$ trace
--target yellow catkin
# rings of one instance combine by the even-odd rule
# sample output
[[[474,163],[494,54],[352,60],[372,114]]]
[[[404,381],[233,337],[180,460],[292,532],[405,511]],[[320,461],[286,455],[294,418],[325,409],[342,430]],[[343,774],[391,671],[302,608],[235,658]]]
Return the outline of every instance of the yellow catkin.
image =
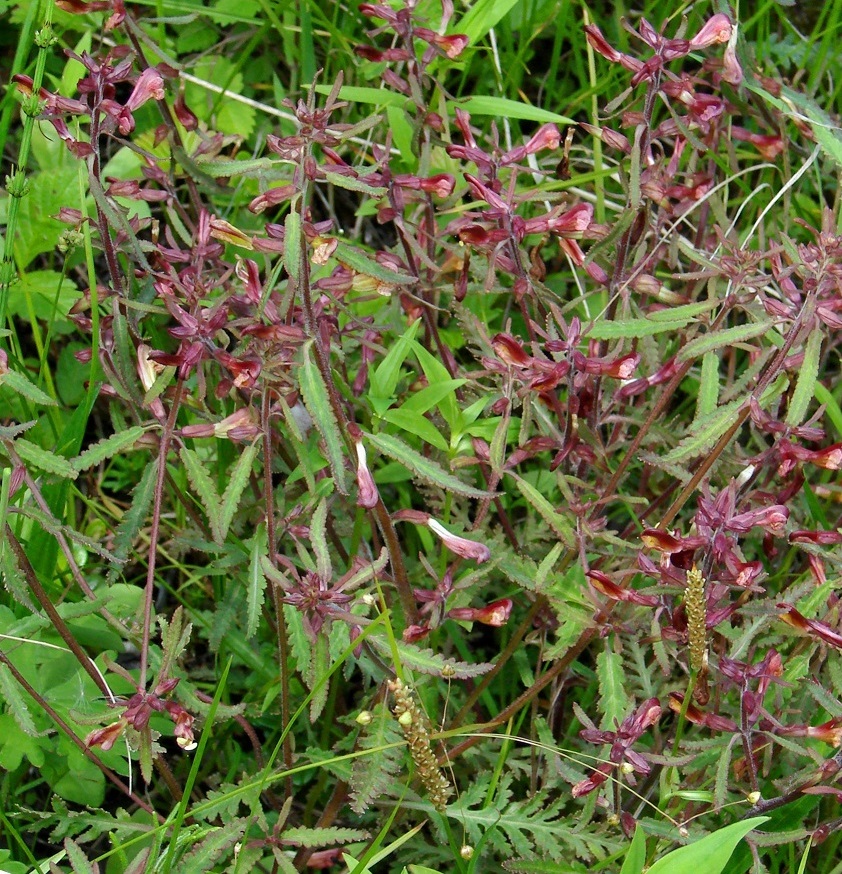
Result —
[[[396,702],[393,711],[401,727],[419,776],[435,809],[441,812],[445,810],[448,798],[452,793],[452,787],[438,765],[432,749],[426,718],[414,700],[410,692],[399,678],[388,684]]]
[[[705,591],[705,579],[695,564],[692,569],[687,572],[687,585],[685,595],[685,608],[687,616],[690,662],[691,669],[696,672],[701,670],[706,666],[707,660],[706,604]]]

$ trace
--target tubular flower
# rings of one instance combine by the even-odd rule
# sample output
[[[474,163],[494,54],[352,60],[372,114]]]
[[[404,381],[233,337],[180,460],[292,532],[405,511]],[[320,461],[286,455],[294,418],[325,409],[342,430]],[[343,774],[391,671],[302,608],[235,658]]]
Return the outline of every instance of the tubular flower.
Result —
[[[379,500],[379,495],[377,487],[373,477],[367,465],[367,460],[366,451],[361,439],[355,442],[358,463],[357,468],[358,498],[357,502],[359,506],[369,509],[374,508],[377,504]]]
[[[491,554],[487,546],[481,543],[457,536],[451,533],[435,519],[430,518],[427,523],[430,528],[442,541],[450,551],[464,558],[473,559],[478,563],[482,563],[488,560]]]

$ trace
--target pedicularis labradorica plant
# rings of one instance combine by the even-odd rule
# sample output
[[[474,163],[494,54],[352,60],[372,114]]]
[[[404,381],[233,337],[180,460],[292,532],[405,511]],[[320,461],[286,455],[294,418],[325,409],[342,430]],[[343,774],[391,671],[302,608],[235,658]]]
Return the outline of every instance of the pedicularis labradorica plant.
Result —
[[[821,83],[834,58],[838,3],[796,27],[781,13],[740,23],[735,10],[698,5],[617,16],[582,4],[410,0],[386,4],[125,4],[119,0],[10,4],[17,45],[0,125],[8,163],[0,307],[2,598],[0,609],[3,870],[18,873],[52,856],[54,871],[207,871],[546,871],[758,871],[831,871],[841,839],[842,662],[838,596],[842,274],[838,181],[842,140]]]

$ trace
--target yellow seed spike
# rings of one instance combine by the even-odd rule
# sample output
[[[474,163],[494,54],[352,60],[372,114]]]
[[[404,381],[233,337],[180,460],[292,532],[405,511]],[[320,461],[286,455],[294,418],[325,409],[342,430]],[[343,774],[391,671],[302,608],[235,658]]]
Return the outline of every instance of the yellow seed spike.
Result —
[[[685,607],[687,615],[690,661],[691,669],[695,672],[702,670],[706,663],[707,645],[706,616],[705,579],[695,565],[687,574],[687,586],[685,594]]]

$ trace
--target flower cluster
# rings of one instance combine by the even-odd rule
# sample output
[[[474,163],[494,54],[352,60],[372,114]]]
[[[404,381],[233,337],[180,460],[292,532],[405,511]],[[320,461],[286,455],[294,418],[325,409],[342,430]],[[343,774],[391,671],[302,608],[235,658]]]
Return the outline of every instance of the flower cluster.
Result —
[[[616,731],[600,730],[591,725],[580,732],[580,736],[590,743],[602,745],[607,744],[611,745],[607,762],[603,762],[586,778],[575,785],[572,790],[573,796],[577,798],[588,794],[603,784],[618,766],[630,778],[634,772],[644,775],[649,774],[651,767],[645,756],[632,749],[632,745],[644,735],[646,731],[660,720],[662,710],[657,698],[651,698],[642,703],[634,712],[623,721]]]
[[[149,731],[149,722],[154,712],[165,713],[173,720],[175,727],[174,732],[178,745],[186,751],[194,749],[196,745],[193,733],[193,717],[182,705],[164,698],[176,688],[179,678],[169,678],[158,682],[151,693],[139,691],[129,699],[120,699],[110,705],[114,707],[123,707],[123,713],[117,721],[89,733],[85,740],[87,748],[98,746],[107,752],[128,727],[142,734]]]

